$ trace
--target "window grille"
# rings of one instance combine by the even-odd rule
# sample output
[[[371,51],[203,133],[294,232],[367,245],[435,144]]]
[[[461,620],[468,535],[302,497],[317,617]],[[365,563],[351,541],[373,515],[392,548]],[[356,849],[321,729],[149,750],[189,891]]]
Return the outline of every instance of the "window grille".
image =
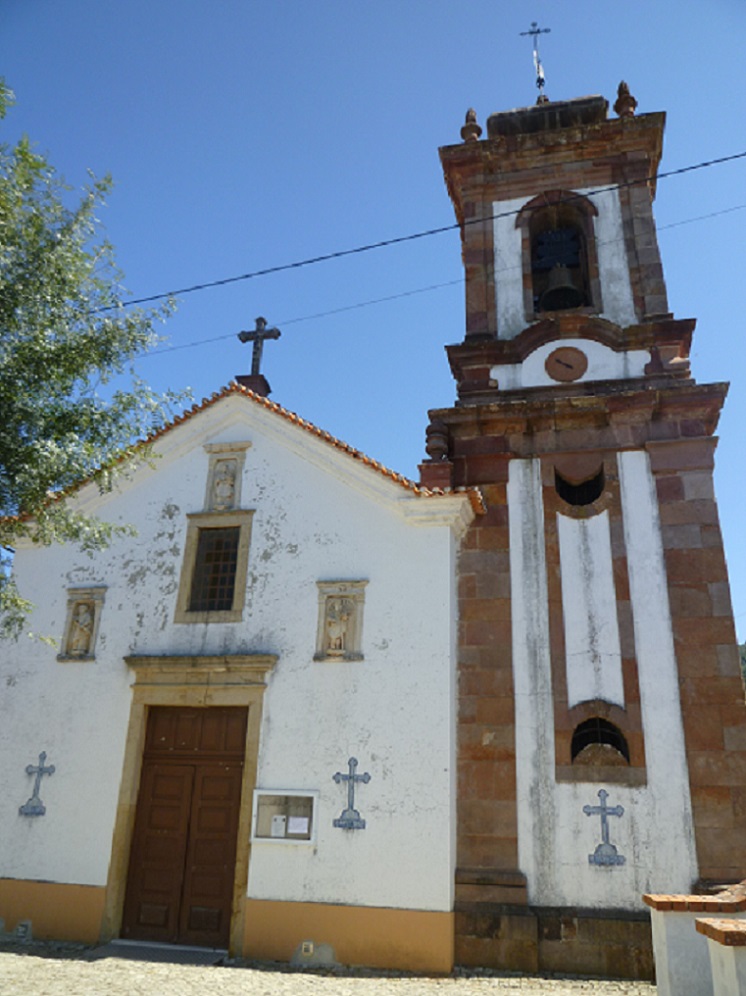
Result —
[[[190,612],[231,610],[233,606],[240,527],[200,529],[189,606]]]
[[[621,731],[613,724],[599,717],[594,717],[579,724],[573,734],[571,748],[573,762],[582,750],[592,744],[605,744],[613,748],[629,762],[629,749],[626,739]]]

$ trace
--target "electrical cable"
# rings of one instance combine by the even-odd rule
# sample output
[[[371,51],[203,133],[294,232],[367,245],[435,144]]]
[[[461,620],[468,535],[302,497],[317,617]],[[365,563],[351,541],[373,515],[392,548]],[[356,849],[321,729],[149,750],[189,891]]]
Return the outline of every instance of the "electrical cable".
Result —
[[[464,283],[464,276],[454,280],[431,285],[335,308],[325,311],[279,321],[278,325],[284,327],[306,321],[329,317],[334,315],[400,299]],[[153,356],[159,356],[167,353],[214,343],[234,338],[237,333],[231,332],[207,339],[198,340],[188,343],[157,348],[138,358],[140,360]],[[709,219],[740,210],[746,209],[746,204],[739,204],[720,210],[659,226],[658,232]],[[521,264],[496,269],[496,275],[515,270],[521,269]],[[600,245],[609,245],[624,239],[620,238],[615,240],[606,240]]]
[[[462,224],[458,222],[355,247],[319,255],[288,263],[267,267],[247,273],[192,285],[188,287],[134,299],[94,310],[92,314],[107,312],[181,296],[199,291],[300,268],[421,239],[460,229]],[[589,197],[676,176],[740,159],[746,158],[746,151],[659,173],[647,178],[633,180],[600,188],[581,196]],[[521,212],[517,209],[463,222],[463,227],[514,216]]]

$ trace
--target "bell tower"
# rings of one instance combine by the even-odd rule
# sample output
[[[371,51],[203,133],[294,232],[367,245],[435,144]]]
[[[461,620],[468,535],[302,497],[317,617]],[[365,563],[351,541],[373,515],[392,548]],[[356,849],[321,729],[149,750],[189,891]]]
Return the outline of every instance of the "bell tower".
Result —
[[[446,184],[460,225],[466,281],[464,340],[446,348],[458,391],[455,407],[431,411],[421,483],[431,487],[480,486],[488,508],[464,537],[459,560],[459,674],[456,913],[456,962],[529,970],[584,971],[635,978],[652,975],[650,929],[641,894],[700,891],[746,877],[746,715],[723,548],[712,482],[715,430],[728,385],[695,383],[688,364],[694,319],[675,319],[669,310],[653,212],[665,117],[662,113],[635,114],[637,102],[622,82],[611,117],[606,99],[595,96],[496,113],[487,120],[487,138],[470,110],[459,143],[440,149]]]

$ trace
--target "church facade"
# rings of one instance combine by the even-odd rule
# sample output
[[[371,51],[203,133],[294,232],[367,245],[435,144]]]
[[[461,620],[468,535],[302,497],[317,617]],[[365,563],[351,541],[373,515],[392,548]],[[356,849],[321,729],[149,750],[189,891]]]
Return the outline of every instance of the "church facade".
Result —
[[[7,931],[30,919],[33,936],[86,940],[118,938],[225,948],[245,956],[448,969],[453,959],[455,680],[456,630],[455,561],[460,537],[482,505],[478,493],[429,493],[237,383],[197,407],[153,440],[153,455],[117,493],[100,495],[93,483],[80,488],[77,507],[137,529],[92,555],[68,547],[18,549],[15,566],[19,587],[34,594],[33,631],[58,636],[56,648],[39,641],[3,645],[0,738],[2,749],[0,912]]]
[[[726,385],[697,385],[688,366],[694,322],[669,313],[652,211],[664,115],[635,113],[636,103],[623,84],[612,117],[600,96],[493,114],[485,136],[471,111],[458,144],[440,150],[446,181],[461,229],[466,281],[466,335],[447,350],[459,397],[454,407],[431,411],[420,484],[413,484],[268,400],[259,368],[193,409],[151,440],[155,456],[111,495],[84,483],[74,498],[79,509],[136,528],[101,552],[18,546],[14,568],[20,588],[34,598],[33,630],[58,640],[0,646],[0,786],[0,913],[7,931],[28,920],[35,935],[93,941],[118,938],[213,946],[249,957],[447,972],[456,964],[647,977],[653,972],[649,922],[641,894],[703,891],[746,876],[746,711],[712,480],[716,425]]]

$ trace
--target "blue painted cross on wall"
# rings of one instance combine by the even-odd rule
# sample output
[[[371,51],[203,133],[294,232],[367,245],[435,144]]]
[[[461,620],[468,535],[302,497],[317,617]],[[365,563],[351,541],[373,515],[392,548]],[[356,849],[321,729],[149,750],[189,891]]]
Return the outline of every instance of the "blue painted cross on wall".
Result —
[[[348,829],[365,829],[366,821],[360,817],[359,813],[354,807],[354,798],[355,782],[361,782],[367,784],[372,777],[367,771],[360,776],[355,773],[358,763],[357,758],[351,757],[348,761],[349,774],[345,775],[338,771],[333,777],[335,783],[347,782],[348,794],[348,802],[347,807],[337,819],[333,820],[333,827]]]
[[[624,813],[624,808],[620,805],[613,807],[608,807],[606,803],[608,792],[601,788],[597,793],[601,804],[597,806],[584,805],[583,811],[587,816],[596,815],[601,815],[602,843],[598,844],[593,854],[588,855],[589,863],[601,866],[621,865],[625,863],[625,857],[619,854],[616,847],[609,842],[609,835],[608,816],[614,816],[621,817]]]
[[[46,774],[51,776],[55,771],[55,765],[45,766],[47,755],[44,750],[39,756],[39,764],[35,766],[33,765],[27,765],[25,770],[28,775],[36,774],[35,782],[32,795],[26,803],[19,807],[19,814],[26,816],[41,816],[45,814],[46,809],[39,796],[39,789],[42,776]]]

